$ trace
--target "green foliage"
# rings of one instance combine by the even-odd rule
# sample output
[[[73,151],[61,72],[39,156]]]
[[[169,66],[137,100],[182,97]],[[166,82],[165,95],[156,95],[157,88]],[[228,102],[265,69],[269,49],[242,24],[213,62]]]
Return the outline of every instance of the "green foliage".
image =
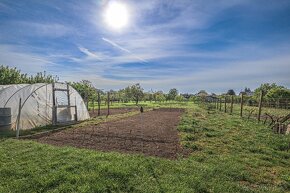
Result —
[[[178,95],[173,99],[179,102],[181,102],[185,101],[185,99],[182,95]]]
[[[227,95],[236,95],[235,91],[233,89],[229,89],[227,92]]]
[[[91,82],[87,80],[83,80],[79,82],[69,82],[68,84],[72,86],[75,90],[77,90],[80,95],[81,95],[83,99],[92,100],[94,99],[96,102],[97,98],[97,94],[98,90],[93,87]],[[103,95],[103,92],[102,93]]]
[[[289,89],[277,87],[278,88],[273,88],[268,91],[265,97],[270,100],[284,100],[288,98],[289,100],[290,98],[290,91]]]
[[[155,96],[156,98],[155,97],[156,101],[160,102],[164,102],[166,99],[165,94],[164,96],[163,92],[159,92],[161,91],[157,92]]]
[[[144,96],[143,89],[139,83],[138,83],[136,84],[135,84],[131,86],[126,87],[125,90],[125,94],[126,98],[134,100],[137,106],[138,103],[142,98]]]
[[[43,72],[44,73],[40,72],[33,76],[29,76],[26,74],[21,73],[21,71],[16,68],[12,68],[8,66],[1,65],[0,68],[0,85],[17,84],[21,84],[28,83],[26,84],[41,83],[50,83],[54,82],[58,80],[58,77],[56,76],[48,75],[47,76],[45,71]]]
[[[176,88],[172,88],[172,90],[171,88],[167,96],[167,100],[174,100],[175,98],[178,94],[178,90]]]
[[[262,91],[264,95],[268,95],[267,94],[271,89],[278,88],[284,88],[283,86],[279,86],[275,83],[269,84],[271,83],[264,83],[266,84],[261,84],[260,87],[256,88],[254,92],[254,96],[255,98],[259,98],[259,97],[261,93],[261,91]]]

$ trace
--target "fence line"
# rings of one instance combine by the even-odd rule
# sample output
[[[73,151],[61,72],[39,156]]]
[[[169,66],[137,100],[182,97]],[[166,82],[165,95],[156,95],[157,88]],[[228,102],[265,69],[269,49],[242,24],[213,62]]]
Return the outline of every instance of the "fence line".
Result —
[[[266,124],[267,122],[272,121],[273,117],[277,120],[290,114],[290,98],[270,99],[275,102],[273,102],[264,99],[265,94],[261,92],[259,98],[258,102],[253,102],[253,99],[250,99],[242,93],[239,98],[232,96],[234,95],[229,95],[216,97],[211,100],[206,100],[206,98],[202,98],[201,101],[210,104],[212,104],[212,108],[214,108],[221,112],[239,115],[241,117],[250,119],[254,119],[260,122],[262,121]],[[281,104],[281,101],[285,102]]]

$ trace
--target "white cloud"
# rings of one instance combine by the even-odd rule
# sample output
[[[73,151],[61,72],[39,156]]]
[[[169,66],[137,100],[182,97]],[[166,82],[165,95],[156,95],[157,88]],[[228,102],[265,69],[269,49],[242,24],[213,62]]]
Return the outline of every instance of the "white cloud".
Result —
[[[93,52],[89,50],[88,49],[81,46],[78,47],[80,51],[86,55],[88,60],[95,60],[102,61],[106,58],[108,57],[104,54],[99,52],[100,53],[94,52]]]
[[[134,57],[142,62],[149,62],[140,57],[135,55],[136,54],[131,53],[133,52],[125,48],[114,42],[113,41],[103,37],[102,40],[112,45],[112,46],[117,48],[121,50],[126,52],[126,53],[130,54]]]
[[[9,29],[14,29],[13,31],[5,34],[5,38],[14,39],[12,38],[29,37],[44,37],[53,38],[62,37],[67,35],[73,32],[73,28],[69,27],[69,26],[58,23],[52,22],[47,22],[39,23],[41,22],[21,21],[17,21],[13,20],[8,22],[3,22],[1,26],[4,30]]]
[[[7,65],[11,67],[17,67],[17,68],[22,70],[27,73],[34,73],[43,71],[49,68],[55,67],[57,63],[50,61],[47,57],[29,52],[27,47],[23,46],[10,45],[6,45],[0,44],[0,64],[5,65]]]

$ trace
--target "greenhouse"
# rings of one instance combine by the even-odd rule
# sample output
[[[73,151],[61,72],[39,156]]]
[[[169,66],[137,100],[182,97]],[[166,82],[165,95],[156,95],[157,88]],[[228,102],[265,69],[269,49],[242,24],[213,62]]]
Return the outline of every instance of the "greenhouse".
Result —
[[[26,130],[41,126],[50,125],[64,124],[89,119],[90,117],[84,101],[78,92],[72,87],[64,83],[51,83],[49,84],[41,83],[35,84],[27,84],[5,85],[0,85],[0,127],[4,128],[5,127],[14,130],[18,128],[21,130]]]

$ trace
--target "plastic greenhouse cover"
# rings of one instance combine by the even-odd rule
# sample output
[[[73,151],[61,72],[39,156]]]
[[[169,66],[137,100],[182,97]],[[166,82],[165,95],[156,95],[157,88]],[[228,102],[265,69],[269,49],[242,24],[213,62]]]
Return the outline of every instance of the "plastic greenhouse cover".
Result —
[[[24,130],[33,128],[39,126],[50,125],[52,122],[52,113],[53,101],[52,84],[37,83],[39,84],[24,84],[18,85],[0,86],[0,107],[10,107],[12,115],[12,128],[15,129],[19,108],[19,102],[21,97],[20,129]],[[76,90],[69,85],[70,106],[77,106],[77,114],[78,120],[85,120],[90,118],[85,104],[82,98]],[[65,122],[69,121],[74,120],[75,108],[57,108],[57,118],[58,122]],[[68,99],[66,91],[55,91],[56,106],[63,105],[68,105]],[[55,83],[55,88],[66,89],[68,85],[60,83]]]

